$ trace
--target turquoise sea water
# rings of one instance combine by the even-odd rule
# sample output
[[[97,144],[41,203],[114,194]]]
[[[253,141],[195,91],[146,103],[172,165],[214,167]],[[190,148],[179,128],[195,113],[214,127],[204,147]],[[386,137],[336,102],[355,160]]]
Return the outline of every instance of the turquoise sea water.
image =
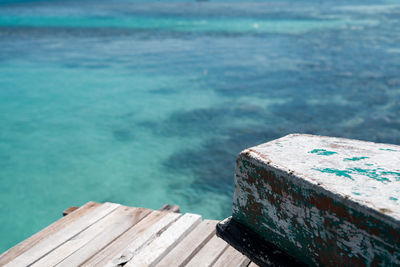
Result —
[[[400,144],[400,1],[394,1],[226,1],[193,2],[185,1],[154,2],[123,0],[53,1],[0,1],[0,251],[4,251],[60,217],[62,211],[69,206],[79,206],[91,200],[101,202],[107,201],[156,209],[166,203],[179,204],[184,212],[200,213],[206,218],[221,219],[230,215],[235,157],[242,149],[294,132],[310,133]]]

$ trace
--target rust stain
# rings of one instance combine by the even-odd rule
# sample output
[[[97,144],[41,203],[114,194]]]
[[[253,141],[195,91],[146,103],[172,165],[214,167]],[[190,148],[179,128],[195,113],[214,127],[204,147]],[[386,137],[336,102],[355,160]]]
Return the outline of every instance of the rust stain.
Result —
[[[246,152],[249,155],[247,156],[251,156],[249,152],[247,151],[249,151],[256,154],[260,157],[264,159],[269,163],[272,161],[264,154],[252,149],[247,149]]]
[[[322,266],[366,266],[365,259],[359,254],[355,257],[349,257],[348,253],[345,252],[337,246],[337,239],[335,235],[333,238],[328,238],[325,240],[320,237],[321,236],[316,236],[314,239],[315,244],[311,243],[310,242],[310,246],[313,252],[318,252],[318,259]],[[330,248],[328,249],[322,249],[320,248]]]
[[[379,212],[380,211],[383,213],[391,213],[394,211],[389,210],[391,209],[383,208],[379,208]]]
[[[371,263],[371,267],[379,266],[383,266],[383,264],[382,259],[378,257],[374,257],[374,258]]]
[[[258,225],[260,220],[259,219],[263,214],[262,212],[263,208],[262,204],[257,202],[254,197],[253,195],[249,195],[247,204],[248,203],[244,209],[247,215],[249,215],[249,223],[253,225]]]

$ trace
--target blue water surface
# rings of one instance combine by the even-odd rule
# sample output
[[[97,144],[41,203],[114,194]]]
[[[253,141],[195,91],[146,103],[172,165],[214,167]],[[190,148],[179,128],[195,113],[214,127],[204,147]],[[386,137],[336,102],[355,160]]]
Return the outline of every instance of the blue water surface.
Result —
[[[79,206],[91,200],[99,202],[107,201],[156,209],[166,203],[178,204],[184,212],[200,213],[206,218],[221,219],[230,215],[233,190],[233,175],[236,155],[243,149],[295,132],[345,137],[380,142],[400,144],[400,10],[400,1],[206,1],[162,1],[158,2],[123,0],[0,1],[0,253],[59,218],[63,210],[70,206]]]

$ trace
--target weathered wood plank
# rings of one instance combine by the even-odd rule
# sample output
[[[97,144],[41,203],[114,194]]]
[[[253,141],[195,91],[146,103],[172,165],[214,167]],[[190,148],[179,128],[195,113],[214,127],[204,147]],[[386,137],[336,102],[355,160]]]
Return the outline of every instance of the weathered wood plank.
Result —
[[[232,246],[228,246],[228,247],[213,265],[213,267],[233,267],[237,266],[238,267],[246,267],[250,263],[249,259],[234,248]]]
[[[151,212],[151,210],[140,208],[131,208],[125,207],[127,212],[123,216],[116,220],[93,239],[91,240],[82,247],[56,266],[61,267],[79,266],[114,240],[134,225],[135,225]]]
[[[120,206],[119,204],[109,203],[103,204],[84,216],[69,224],[65,227],[54,233],[32,247],[24,253],[16,258],[9,262],[6,266],[25,266],[30,265],[34,263],[68,240],[87,228],[91,225],[105,216]],[[68,218],[69,216],[63,217]]]
[[[183,266],[187,264],[190,260],[215,234],[215,228],[217,221],[208,220],[204,220],[178,244],[175,248],[162,259],[156,266],[166,266],[164,267],[173,266]]]
[[[146,246],[159,236],[162,233],[175,221],[182,216],[181,214],[168,212],[163,212],[164,216],[159,220],[156,223],[147,225],[145,227],[139,234],[139,235],[134,238],[126,248],[119,253],[111,260],[103,266],[115,266],[122,265],[128,262],[134,256],[140,251],[140,249]]]
[[[122,220],[115,223],[109,227],[95,238],[82,247],[73,254],[64,260],[56,266],[62,267],[77,266],[83,263],[102,249],[118,237],[126,232],[130,228],[135,225],[149,214],[151,210],[140,208],[136,208],[134,212],[126,216],[126,218],[122,218]]]
[[[186,266],[191,267],[208,266],[212,266],[218,259],[223,252],[227,249],[228,245],[225,241],[220,238],[216,237],[218,236],[213,236],[210,241],[206,243],[202,249],[190,260]]]
[[[201,222],[201,216],[196,214],[191,214],[187,213],[184,215],[171,225],[156,239],[144,248],[127,263],[125,267],[129,267],[136,266],[134,267],[145,266],[155,266],[168,252],[174,248],[179,241],[180,241],[192,230]]]
[[[72,222],[75,221],[88,213],[97,207],[101,205],[101,204],[93,202],[89,202],[84,205],[77,210],[73,212],[66,217],[61,218],[41,231],[33,235],[0,255],[0,267],[6,264],[15,258],[16,258],[46,238],[52,235],[56,232],[65,227]]]
[[[120,219],[124,215],[125,207],[120,206],[81,232],[67,240],[39,260],[32,264],[32,267],[45,266],[53,266],[61,261],[77,250],[103,231],[110,225],[115,221]]]
[[[112,240],[116,237],[115,234],[120,234],[126,230],[143,217],[148,214],[149,210],[145,211],[144,209],[121,206],[116,209],[84,230],[61,245],[32,265],[32,267],[41,266],[53,266],[59,263],[72,254],[76,256],[86,256],[85,252],[88,250],[82,248],[90,245],[90,249],[94,249],[98,246],[105,246],[109,243],[105,243],[107,239],[100,239],[105,236]],[[102,241],[103,243],[92,242],[95,240]],[[78,264],[71,264],[67,266],[75,266]],[[87,256],[81,263],[88,258]],[[140,217],[136,216],[137,212]],[[77,261],[76,257],[72,258]],[[132,219],[136,217],[136,221]]]
[[[127,231],[122,235],[117,238],[111,243],[98,252],[85,262],[83,266],[103,266],[114,258],[123,251],[133,242],[138,243],[138,241],[135,242],[136,239],[152,225],[154,225],[158,222],[169,213],[165,212],[161,212],[153,211],[142,220],[135,225]],[[166,219],[166,223],[171,222],[176,216],[167,221]]]

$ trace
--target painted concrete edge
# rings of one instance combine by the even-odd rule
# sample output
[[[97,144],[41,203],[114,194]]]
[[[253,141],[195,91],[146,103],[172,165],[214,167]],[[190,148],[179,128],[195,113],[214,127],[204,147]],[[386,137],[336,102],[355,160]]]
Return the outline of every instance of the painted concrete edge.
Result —
[[[293,170],[288,169],[287,167],[278,165],[274,163],[265,155],[258,152],[253,147],[244,150],[238,155],[238,160],[243,157],[249,160],[254,164],[267,168],[286,177],[292,182],[303,186],[306,188],[312,189],[319,193],[336,201],[341,202],[359,212],[364,213],[385,222],[394,227],[400,227],[400,219],[391,216],[375,208],[372,203],[364,202],[357,202],[351,199],[346,195],[326,189],[323,185]],[[284,137],[285,138],[289,136],[304,135],[302,134],[291,134]],[[315,135],[307,135],[311,137]],[[280,139],[273,140],[275,141],[281,140]],[[351,140],[350,138],[345,140]]]

